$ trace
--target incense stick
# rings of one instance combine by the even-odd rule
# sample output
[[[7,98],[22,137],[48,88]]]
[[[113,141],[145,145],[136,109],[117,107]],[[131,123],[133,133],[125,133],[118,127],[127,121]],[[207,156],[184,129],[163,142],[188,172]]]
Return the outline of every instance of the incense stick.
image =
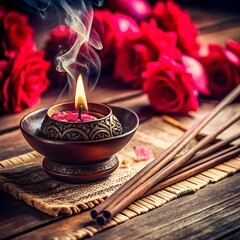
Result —
[[[177,174],[157,184],[140,197],[141,198],[154,193],[172,185],[173,185],[188,178],[200,173],[210,168],[217,166],[217,165],[222,163],[239,155],[240,151],[240,150],[239,146],[234,146],[234,148],[231,147],[232,149],[218,156],[214,157],[212,155],[201,160],[198,165],[194,166],[193,165],[187,170],[181,171]],[[104,225],[109,220],[102,214],[97,217],[97,221],[100,225]]]
[[[141,196],[157,183],[162,180],[174,171],[180,167],[192,157],[196,153],[202,148],[213,141],[216,137],[234,123],[240,118],[240,113],[237,113],[234,117],[207,136],[201,140],[191,149],[184,155],[179,157],[175,159],[167,165],[163,167],[160,171],[155,171],[155,174],[150,173],[153,171],[146,172],[146,176],[147,180],[141,184],[133,188],[132,186],[122,194],[118,198],[114,200],[104,209],[103,214],[105,218],[111,218]]]
[[[232,142],[239,138],[240,138],[240,133],[238,133],[224,140],[222,140],[210,146],[203,150],[202,150],[196,155],[190,159],[187,163],[188,164],[189,164],[207,156],[217,151],[218,150],[223,148],[228,145]]]
[[[236,99],[240,93],[240,85],[231,92],[211,111],[202,121],[197,123],[187,131],[176,141],[166,150],[165,150],[163,154],[151,162],[126,183],[121,187],[113,194],[102,203],[100,204],[91,211],[91,215],[94,220],[112,201],[118,199],[122,195],[127,196],[126,192],[130,187],[130,192],[134,189],[139,186],[163,167],[169,162],[171,161],[173,157],[187,145],[207,124],[209,122],[226,106]],[[150,174],[146,173],[150,172]]]
[[[201,158],[194,162],[188,165],[184,166],[181,168],[175,171],[166,178],[167,179],[172,177],[189,170],[192,168],[193,168],[210,160],[215,158],[223,156],[223,155],[235,150],[239,149],[239,145],[233,145],[235,146],[231,146],[216,153],[206,156],[203,158]]]
[[[181,169],[173,174],[169,178],[158,184],[157,184],[144,194],[144,196],[151,194],[171,185],[188,178],[192,176],[202,172],[221,163],[222,163],[237,156],[240,154],[240,146],[235,146],[230,149],[224,153],[223,152],[217,156],[214,157],[212,156],[207,157],[198,162],[198,164],[193,164],[188,166],[190,167],[182,169]]]

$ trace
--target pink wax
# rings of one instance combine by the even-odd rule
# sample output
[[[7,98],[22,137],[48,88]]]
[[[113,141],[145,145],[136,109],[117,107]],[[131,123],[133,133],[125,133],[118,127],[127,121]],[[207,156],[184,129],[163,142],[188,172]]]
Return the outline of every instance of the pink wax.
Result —
[[[69,111],[64,111],[60,112],[58,111],[51,116],[51,118],[58,121],[67,122],[87,122],[92,121],[97,119],[97,118],[91,115],[90,115],[83,111],[81,115],[81,119],[78,118],[79,112],[78,110],[67,110]]]

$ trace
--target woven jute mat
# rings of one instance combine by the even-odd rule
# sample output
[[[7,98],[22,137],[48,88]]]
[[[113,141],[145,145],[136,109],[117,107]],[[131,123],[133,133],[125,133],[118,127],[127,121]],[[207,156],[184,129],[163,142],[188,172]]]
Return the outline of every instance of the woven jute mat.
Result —
[[[56,181],[43,172],[41,164],[43,156],[34,151],[32,152],[1,161],[0,164],[0,188],[14,197],[23,201],[27,204],[43,212],[55,217],[62,213],[70,215],[78,213],[82,210],[90,209],[101,202],[115,191],[135,174],[150,161],[134,161],[133,149],[137,146],[143,146],[151,149],[153,153],[153,158],[157,156],[182,134],[181,130],[165,122],[159,117],[155,117],[141,125],[131,141],[117,154],[120,161],[120,163],[127,162],[127,167],[123,164],[108,178],[97,182],[86,184],[69,184]],[[236,158],[217,166],[155,193],[136,201],[113,218],[107,225],[103,226],[94,225],[88,226],[66,236],[61,236],[70,239],[81,239],[85,237],[90,236],[98,232],[126,221],[136,216],[158,207],[178,197],[188,193],[192,193],[212,182],[216,182],[227,176],[240,170],[240,158]],[[186,151],[193,145],[195,140],[188,145],[184,151]]]

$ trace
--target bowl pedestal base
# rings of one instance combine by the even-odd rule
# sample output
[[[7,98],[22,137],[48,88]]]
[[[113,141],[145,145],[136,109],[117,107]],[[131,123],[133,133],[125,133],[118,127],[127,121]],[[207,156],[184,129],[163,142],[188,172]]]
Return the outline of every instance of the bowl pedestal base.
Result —
[[[103,179],[107,177],[113,172],[115,171],[119,164],[119,163],[118,159],[116,155],[114,155],[102,161],[101,161],[88,164],[69,164],[61,162],[57,162],[52,159],[45,157],[43,160],[43,170],[54,179],[64,182],[75,183],[86,183],[95,181]]]

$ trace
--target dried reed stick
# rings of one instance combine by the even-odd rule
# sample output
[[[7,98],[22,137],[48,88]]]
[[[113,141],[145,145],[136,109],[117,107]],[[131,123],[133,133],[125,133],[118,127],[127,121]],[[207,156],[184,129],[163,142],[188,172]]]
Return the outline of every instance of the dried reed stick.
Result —
[[[158,171],[169,162],[171,161],[173,157],[187,145],[202,129],[209,122],[226,106],[238,97],[240,93],[240,85],[231,92],[211,111],[201,122],[197,123],[187,131],[176,141],[167,149],[165,150],[163,154],[151,162],[126,183],[121,187],[113,194],[102,203],[96,207],[91,211],[91,215],[94,220],[111,202],[117,199],[122,195],[126,197],[128,194],[128,188],[131,191],[144,182]]]
[[[162,118],[163,120],[180,129],[184,131],[187,131],[188,129],[185,125],[173,118],[169,116],[165,115],[163,115]]]

